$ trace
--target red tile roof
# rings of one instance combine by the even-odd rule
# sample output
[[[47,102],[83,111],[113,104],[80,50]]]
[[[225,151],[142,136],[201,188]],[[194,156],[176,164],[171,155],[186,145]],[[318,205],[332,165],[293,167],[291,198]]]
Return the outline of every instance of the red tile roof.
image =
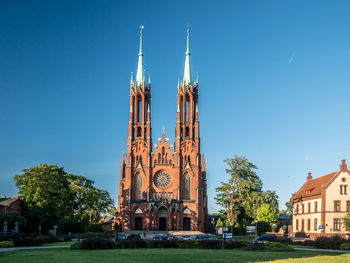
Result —
[[[298,190],[296,194],[292,196],[292,201],[295,201],[301,198],[310,197],[316,197],[321,194],[321,191],[322,185],[326,185],[338,172],[334,172],[308,181]]]

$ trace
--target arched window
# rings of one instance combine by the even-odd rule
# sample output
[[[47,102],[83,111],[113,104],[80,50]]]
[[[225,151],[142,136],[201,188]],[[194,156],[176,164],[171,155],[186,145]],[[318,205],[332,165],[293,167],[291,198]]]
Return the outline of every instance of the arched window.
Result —
[[[161,163],[161,155],[162,154],[158,153],[158,163]]]
[[[136,162],[138,162],[139,158],[140,157],[136,156]]]
[[[162,148],[162,163],[166,162],[165,161],[165,150],[163,146]]]
[[[184,200],[190,200],[190,176],[187,172],[184,177]]]
[[[166,154],[166,157],[165,162],[168,163],[168,154]]]
[[[181,95],[180,102],[180,107],[179,105],[180,111],[180,120],[182,123],[183,119],[183,114],[182,110],[183,106],[183,98]]]
[[[189,155],[187,159],[190,164],[191,162],[190,157]]]
[[[148,121],[147,116],[147,112],[148,108],[147,110],[148,106],[147,108],[148,105],[147,98],[145,98],[144,108],[145,118],[145,122]]]
[[[189,99],[190,98],[186,97],[186,122],[190,121],[189,120]]]
[[[142,120],[142,99],[140,95],[138,98],[138,120],[136,121],[141,122]]]
[[[144,131],[144,138],[147,139],[147,130],[145,126]]]
[[[190,127],[186,126],[185,131],[185,137],[189,137],[189,128]]]
[[[137,201],[142,199],[142,176],[139,172],[136,176],[135,181],[135,198]]]
[[[137,129],[137,137],[141,137],[142,136],[141,133],[141,128],[140,125]]]
[[[142,164],[142,156],[140,154],[139,160]]]

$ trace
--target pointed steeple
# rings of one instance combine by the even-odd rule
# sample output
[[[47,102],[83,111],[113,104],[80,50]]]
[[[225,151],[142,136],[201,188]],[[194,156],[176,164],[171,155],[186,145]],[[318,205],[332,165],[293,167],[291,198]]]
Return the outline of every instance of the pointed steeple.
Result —
[[[139,54],[138,65],[136,77],[137,86],[141,86],[145,80],[144,68],[143,61],[142,43],[143,37],[143,31],[144,27],[142,24],[140,27],[140,50],[138,56]]]
[[[131,72],[131,75],[130,86],[133,86],[134,85],[133,80],[133,72]]]
[[[189,27],[188,25],[187,32],[187,49],[185,55],[186,55],[185,64],[183,80],[184,81],[186,86],[192,85],[192,78],[190,62],[190,51],[189,44],[190,34]]]

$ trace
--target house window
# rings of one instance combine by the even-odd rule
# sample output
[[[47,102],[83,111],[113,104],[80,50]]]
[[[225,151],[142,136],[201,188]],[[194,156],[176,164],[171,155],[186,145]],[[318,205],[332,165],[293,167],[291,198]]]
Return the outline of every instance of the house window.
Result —
[[[308,219],[307,222],[307,230],[310,231],[311,229],[311,219]]]
[[[296,219],[296,231],[300,230],[299,229],[299,221],[300,220]]]
[[[305,207],[303,203],[302,206],[302,212],[300,213],[304,214],[304,207]]]
[[[344,195],[347,195],[347,185],[344,185]]]
[[[314,220],[314,230],[317,231],[318,227],[318,220],[316,217]]]
[[[302,219],[301,222],[301,231],[304,231],[304,219]]]
[[[346,211],[349,212],[350,212],[350,201],[347,201],[346,205],[347,203],[346,207]]]
[[[334,223],[333,228],[334,231],[339,231],[340,229],[340,220],[338,219],[334,219]]]
[[[308,213],[311,213],[311,203],[308,203]]]
[[[340,185],[340,193],[342,196],[343,192],[343,185]]]
[[[318,208],[317,210],[318,206],[318,202],[315,202],[314,204],[315,208],[314,206],[314,212],[317,212]]]
[[[338,200],[336,201],[334,201],[334,212],[340,212],[340,201]]]

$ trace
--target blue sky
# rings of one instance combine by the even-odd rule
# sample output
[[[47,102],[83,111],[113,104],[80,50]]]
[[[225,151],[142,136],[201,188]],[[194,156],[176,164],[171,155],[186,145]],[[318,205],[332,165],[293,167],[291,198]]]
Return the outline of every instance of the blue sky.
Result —
[[[349,135],[350,131],[349,113],[350,83],[350,1],[93,1],[3,1],[0,5],[0,194],[15,195],[17,190],[11,178],[23,169],[44,163],[62,165],[67,172],[83,175],[95,180],[97,186],[108,190],[113,198],[117,200],[121,156],[126,150],[127,127],[129,112],[129,92],[130,72],[136,72],[139,41],[139,25],[144,24],[144,60],[147,78],[151,74],[152,88],[152,125],[154,143],[161,134],[163,125],[167,135],[173,143],[176,115],[176,97],[178,77],[182,78],[185,57],[186,35],[186,24],[191,24],[191,54],[192,72],[199,74],[199,108],[201,148],[206,157],[210,213],[218,210],[214,200],[215,188],[226,179],[224,159],[237,155],[246,157],[258,166],[257,172],[264,184],[264,189],[275,190],[280,197],[280,208],[304,182],[308,171],[317,177],[338,169],[341,158],[350,161]]]

